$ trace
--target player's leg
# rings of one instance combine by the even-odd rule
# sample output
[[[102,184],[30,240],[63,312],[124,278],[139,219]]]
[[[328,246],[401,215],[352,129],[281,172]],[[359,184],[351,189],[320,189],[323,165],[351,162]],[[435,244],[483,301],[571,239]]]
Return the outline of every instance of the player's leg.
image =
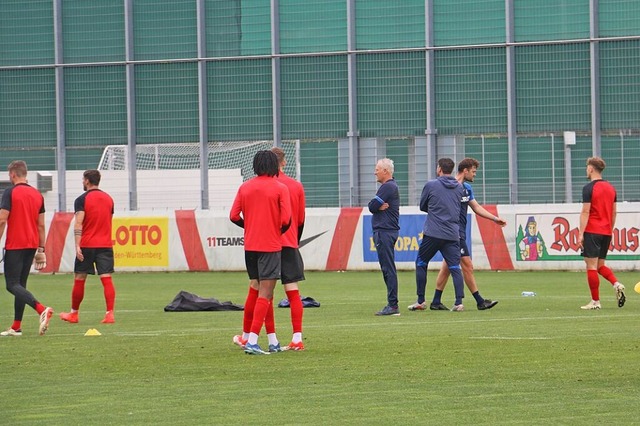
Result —
[[[427,308],[426,303],[426,295],[427,273],[427,264],[417,255],[415,263],[415,274],[416,286],[417,302],[413,304],[408,306],[408,309],[412,311],[419,310],[424,310]]]
[[[234,335],[233,342],[244,349],[245,346],[248,339],[253,318],[254,311],[259,292],[259,283],[257,279],[250,279],[248,290],[243,309],[243,320],[242,335]]]
[[[444,259],[448,266],[453,281],[455,293],[455,303],[452,310],[457,311],[462,311],[464,308],[462,303],[464,296],[464,282],[460,265],[460,245],[458,240],[454,241],[444,241],[440,249]]]
[[[95,258],[96,268],[103,286],[103,291],[106,307],[106,311],[104,319],[101,322],[106,324],[115,322],[114,313],[116,292],[113,282],[114,263],[113,248],[106,248],[104,249],[96,249],[96,254]]]
[[[43,305],[37,301],[33,294],[27,290],[27,282],[35,253],[35,249],[22,249],[18,250],[7,250],[5,253],[5,266],[6,288],[15,297],[14,304],[14,327],[21,323],[25,305],[32,307],[40,316],[40,323],[39,334],[44,334],[48,328],[49,320],[53,313],[52,309]]]
[[[285,293],[289,302],[291,323],[292,327],[292,338],[291,343],[285,348],[288,350],[304,350],[304,345],[302,341],[303,321],[303,306],[299,291],[298,282],[305,280],[304,271],[304,264],[298,248],[283,247],[282,254],[282,266],[281,281],[284,287]]]
[[[473,263],[467,245],[466,240],[462,239],[460,241],[460,249],[461,257],[460,262],[464,281],[466,285],[476,302],[478,310],[485,310],[493,308],[498,302],[489,299],[485,299],[481,296],[475,279]]]
[[[83,273],[74,273],[74,279],[71,297],[71,308],[70,312],[63,312],[59,314],[61,319],[70,323],[77,323],[79,320],[79,309],[84,297],[84,293],[87,276],[87,274]]]
[[[17,286],[22,286],[21,281],[21,267],[19,254],[14,250],[6,250],[4,256],[4,272],[6,287],[7,291],[13,295],[14,295],[14,319],[12,325],[7,330],[0,333],[0,336],[6,337],[9,336],[22,336],[21,323],[23,318],[25,303],[23,299],[15,296],[16,291],[20,292],[20,290],[14,288]]]
[[[242,335],[235,335],[233,338],[233,342],[244,349],[250,333],[256,303],[259,293],[259,287],[257,263],[257,252],[245,251],[245,265],[250,281],[247,296],[245,300],[243,312],[243,331]]]
[[[424,263],[425,273],[425,277],[424,281],[426,286],[427,279],[426,278],[426,272],[428,268],[428,263],[439,250],[443,240],[436,238],[424,236],[420,245],[418,255],[419,259]],[[435,288],[434,291],[434,295],[430,305],[430,310],[448,310],[448,308],[442,304],[441,299],[442,295],[442,291]]]
[[[380,265],[387,291],[387,303],[385,307],[376,313],[376,315],[399,315],[398,304],[398,284],[394,250],[398,235],[398,231],[376,231],[374,234],[374,241]]]
[[[441,291],[444,291],[445,288],[450,275],[449,269],[446,263],[447,262],[442,262],[441,267],[438,273],[436,280],[436,288]]]
[[[619,282],[613,272],[605,263],[612,236],[598,236],[601,240],[600,249],[600,253],[598,257],[597,270],[601,276],[611,283],[615,291],[616,299],[619,307],[623,307],[626,301],[625,288],[623,284]]]
[[[273,303],[273,297],[269,300],[269,305],[266,314],[264,323],[265,331],[267,335],[268,342],[269,348],[269,352],[278,352],[282,351],[277,337],[276,330],[274,310]]]
[[[584,238],[582,255],[584,259],[586,267],[587,280],[591,296],[591,300],[587,305],[581,306],[581,309],[588,310],[595,310],[600,309],[599,284],[599,278],[597,270],[598,266],[598,256],[600,252],[599,240],[594,236],[596,235],[584,232]]]
[[[94,251],[90,249],[83,249],[83,260],[80,260],[76,257],[74,261],[74,279],[71,297],[71,308],[70,312],[63,312],[60,314],[60,318],[65,321],[72,323],[77,323],[79,320],[79,312],[80,306],[84,298],[85,286],[88,274],[95,275],[94,255]]]
[[[272,303],[275,285],[280,276],[281,270],[281,251],[271,253],[257,252],[255,258],[255,267],[258,273],[259,287],[258,294],[253,315],[253,319],[248,340],[245,346],[245,352],[249,354],[266,354],[270,353],[262,350],[258,344],[258,337],[265,320],[269,308]]]

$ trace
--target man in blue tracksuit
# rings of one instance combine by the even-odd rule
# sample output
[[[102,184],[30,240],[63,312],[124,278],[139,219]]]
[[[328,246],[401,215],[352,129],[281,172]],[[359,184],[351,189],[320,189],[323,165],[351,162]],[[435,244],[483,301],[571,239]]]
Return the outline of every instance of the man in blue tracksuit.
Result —
[[[451,174],[455,166],[454,162],[449,158],[438,159],[437,178],[426,183],[423,189],[420,202],[420,209],[428,214],[423,230],[423,237],[419,250],[419,258],[428,268],[428,263],[439,250],[450,270],[455,290],[455,305],[451,310],[456,311],[462,309],[462,300],[464,296],[464,284],[460,266],[459,222],[461,207],[461,202],[464,195],[464,188]],[[434,310],[448,309],[440,302],[434,299],[430,308]]]
[[[368,207],[372,215],[372,222],[373,238],[383,276],[387,289],[387,305],[375,315],[400,315],[398,304],[398,283],[394,249],[399,233],[399,211],[400,201],[398,187],[393,177],[394,165],[392,160],[385,158],[378,161],[375,168],[376,180],[381,184],[374,198],[369,202]]]

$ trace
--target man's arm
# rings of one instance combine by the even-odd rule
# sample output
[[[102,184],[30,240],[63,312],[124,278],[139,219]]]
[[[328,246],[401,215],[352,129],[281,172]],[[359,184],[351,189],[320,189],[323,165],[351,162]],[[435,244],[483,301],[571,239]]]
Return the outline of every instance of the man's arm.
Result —
[[[476,215],[493,221],[502,227],[506,226],[507,222],[503,219],[497,216],[495,216],[483,207],[474,199],[469,201],[469,205]]]
[[[81,210],[75,213],[74,230],[74,237],[76,253],[76,257],[81,261],[83,261],[84,257],[80,246],[82,234],[84,217],[85,217],[85,212]]]
[[[38,217],[38,225],[39,243],[39,247],[40,247],[44,248],[45,246],[46,235],[45,226],[45,215],[44,213],[40,213]]]
[[[611,221],[612,233],[615,226],[615,225],[617,214],[617,206],[615,202],[613,203],[612,212],[612,216]],[[0,235],[1,237],[1,233]]]
[[[4,234],[5,229],[9,214],[9,211],[5,209],[0,209],[0,240]]]
[[[45,241],[46,236],[45,229],[45,213],[40,213],[38,217],[38,225],[39,245],[37,249],[36,253],[34,257],[34,265],[36,270],[43,270],[46,266]]]
[[[230,211],[230,221],[240,227],[244,229],[244,220],[241,215],[242,209],[242,198],[239,189]]]
[[[384,199],[382,198],[381,197],[379,193],[371,200],[368,204],[368,208],[371,213],[376,213],[385,203]]]
[[[591,202],[584,202],[582,208],[580,215],[579,234],[579,245],[582,249],[584,240],[584,232],[586,228],[588,222]]]
[[[429,196],[428,198],[429,191],[427,185],[429,184],[425,184],[422,191],[421,195],[420,204],[419,206],[421,211],[428,212],[428,202]]]

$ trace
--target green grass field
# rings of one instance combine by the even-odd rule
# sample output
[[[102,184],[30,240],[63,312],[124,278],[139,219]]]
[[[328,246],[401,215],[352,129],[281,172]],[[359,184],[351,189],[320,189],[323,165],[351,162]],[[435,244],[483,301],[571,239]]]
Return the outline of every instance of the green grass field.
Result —
[[[79,325],[61,322],[56,313],[69,309],[72,275],[31,276],[29,287],[41,301],[57,310],[45,337],[37,336],[37,314],[27,306],[22,337],[0,339],[0,424],[130,424],[382,424],[639,424],[634,407],[640,397],[639,344],[640,297],[631,290],[640,277],[637,273],[617,273],[627,287],[627,305],[617,309],[612,288],[602,279],[602,311],[581,311],[578,307],[590,300],[584,272],[477,272],[477,279],[483,296],[501,301],[491,311],[476,311],[472,296],[467,294],[464,313],[436,311],[410,312],[405,308],[416,299],[413,272],[400,272],[401,317],[377,317],[372,314],[384,305],[386,291],[379,272],[307,273],[307,281],[301,284],[301,293],[322,302],[320,308],[305,309],[305,351],[259,356],[246,356],[230,339],[241,330],[242,312],[164,313],[163,309],[180,290],[243,304],[248,282],[244,273],[164,273],[116,274],[116,324],[100,325],[105,308],[98,278],[89,277]],[[4,290],[0,296],[0,326],[7,329],[13,318],[13,297]],[[280,340],[285,345],[291,337],[289,309],[275,309]],[[436,273],[430,272],[427,294],[430,301]],[[449,286],[442,302],[451,306],[453,289]],[[89,328],[97,328],[103,336],[84,337]],[[537,297],[521,297],[524,290],[537,291]],[[276,301],[284,297],[282,289],[277,288]]]

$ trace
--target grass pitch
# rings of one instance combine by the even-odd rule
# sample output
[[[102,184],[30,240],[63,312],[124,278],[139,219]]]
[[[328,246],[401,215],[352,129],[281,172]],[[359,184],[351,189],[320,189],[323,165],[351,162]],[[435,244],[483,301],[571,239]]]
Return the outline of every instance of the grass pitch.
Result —
[[[4,424],[128,424],[348,424],[637,424],[638,418],[634,408],[640,395],[639,346],[640,297],[631,290],[640,277],[637,273],[617,273],[627,287],[627,305],[619,310],[609,283],[601,280],[602,311],[582,311],[578,308],[590,300],[584,272],[477,272],[477,279],[483,296],[501,301],[493,310],[479,312],[467,291],[466,312],[409,312],[405,307],[416,300],[413,272],[400,272],[401,317],[377,317],[372,315],[384,305],[386,292],[380,272],[308,273],[300,294],[317,299],[323,306],[305,310],[304,327],[305,351],[259,356],[246,356],[230,339],[241,330],[242,312],[164,313],[163,308],[181,290],[243,305],[248,283],[244,273],[166,273],[116,274],[116,324],[100,325],[104,310],[102,289],[97,277],[89,277],[79,324],[63,323],[56,314],[69,309],[72,275],[32,276],[28,285],[39,300],[57,310],[46,336],[38,337],[36,312],[27,307],[21,338],[0,338],[0,422]],[[13,319],[13,297],[4,290],[0,295],[0,327],[6,329]],[[291,337],[289,309],[275,309],[280,342],[285,345]],[[442,302],[451,306],[453,289],[450,283]],[[429,272],[428,301],[432,295],[435,272]],[[97,328],[103,336],[84,337],[89,328]],[[521,291],[536,291],[537,297],[521,297]],[[277,289],[276,301],[284,297],[281,287]],[[264,333],[259,341],[266,346]]]

